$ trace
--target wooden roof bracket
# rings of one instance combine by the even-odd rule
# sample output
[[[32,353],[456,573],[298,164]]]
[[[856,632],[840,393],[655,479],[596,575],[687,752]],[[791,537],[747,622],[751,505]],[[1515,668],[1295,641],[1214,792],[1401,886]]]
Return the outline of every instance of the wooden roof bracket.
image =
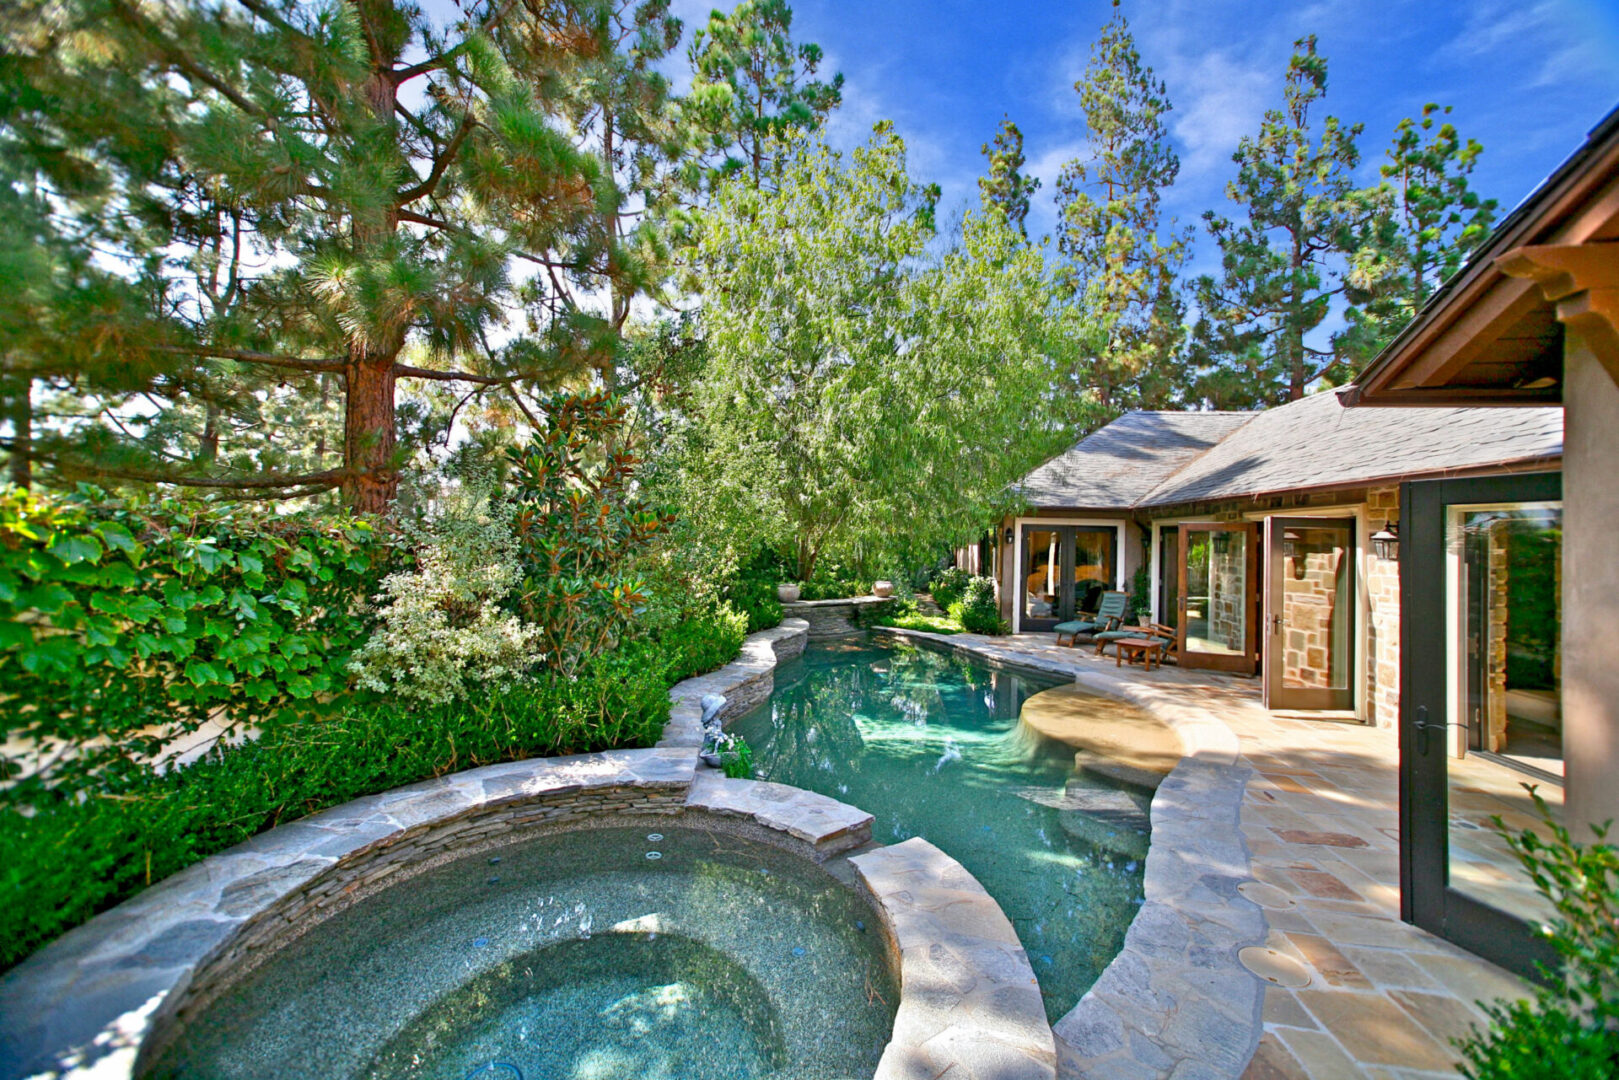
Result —
[[[1536,282],[1547,300],[1555,303],[1558,320],[1585,340],[1613,380],[1619,384],[1619,241],[1591,241],[1574,244],[1522,246],[1495,258],[1496,267],[1505,275]]]

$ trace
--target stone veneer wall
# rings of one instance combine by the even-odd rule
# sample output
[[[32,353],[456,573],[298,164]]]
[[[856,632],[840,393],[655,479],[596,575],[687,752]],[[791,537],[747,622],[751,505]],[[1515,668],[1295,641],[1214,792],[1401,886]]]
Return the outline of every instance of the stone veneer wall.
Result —
[[[812,601],[797,601],[783,605],[784,613],[790,617],[804,620],[808,625],[809,640],[822,640],[853,635],[861,632],[861,618],[873,615],[892,605],[892,599],[868,596],[848,598]]]
[[[1345,553],[1335,548],[1327,551],[1310,551],[1283,557],[1282,583],[1289,617],[1283,647],[1284,678],[1287,685],[1299,687],[1330,688],[1335,684],[1332,667],[1335,660],[1332,637],[1339,601],[1339,585]]]

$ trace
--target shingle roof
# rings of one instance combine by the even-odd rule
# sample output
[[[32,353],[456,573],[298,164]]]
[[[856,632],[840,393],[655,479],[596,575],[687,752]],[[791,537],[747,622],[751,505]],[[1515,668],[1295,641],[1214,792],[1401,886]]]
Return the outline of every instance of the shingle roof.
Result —
[[[1250,421],[1255,414],[1244,412],[1139,412],[1125,414],[1028,474],[1018,487],[1032,506],[1099,509],[1130,509],[1146,492],[1217,445],[1221,439]]]
[[[1563,452],[1563,417],[1561,407],[1515,408],[1451,407],[1347,408],[1330,391],[1257,413],[1184,413],[1140,412],[1126,414],[1031,473],[1021,485],[1032,506],[1101,509],[1156,507],[1276,493],[1300,489],[1343,486],[1557,457]]]

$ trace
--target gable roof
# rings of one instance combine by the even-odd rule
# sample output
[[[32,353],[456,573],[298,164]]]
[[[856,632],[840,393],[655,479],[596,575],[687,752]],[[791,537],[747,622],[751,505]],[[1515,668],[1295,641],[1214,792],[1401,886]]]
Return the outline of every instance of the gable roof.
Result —
[[[1256,496],[1306,489],[1354,486],[1420,476],[1556,459],[1563,453],[1562,409],[1554,406],[1505,410],[1483,407],[1348,408],[1330,391],[1261,412],[1239,413],[1129,412],[1034,471],[1023,481],[1022,490],[1033,507],[1124,510]]]
[[[1124,414],[1028,474],[1017,486],[1031,506],[1121,510],[1133,507],[1142,495],[1217,445],[1225,437],[1251,420],[1254,414],[1246,412],[1161,412],[1139,411]]]

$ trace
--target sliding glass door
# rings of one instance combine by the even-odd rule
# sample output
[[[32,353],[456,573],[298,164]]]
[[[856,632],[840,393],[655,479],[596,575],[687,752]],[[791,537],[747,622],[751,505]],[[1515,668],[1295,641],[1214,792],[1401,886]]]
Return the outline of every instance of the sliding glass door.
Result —
[[[1049,630],[1083,612],[1095,612],[1100,592],[1113,588],[1116,580],[1116,529],[1104,526],[1024,524],[1021,531],[1021,567],[1020,628],[1025,631]]]
[[[1524,876],[1493,824],[1497,816],[1515,831],[1541,827],[1529,786],[1560,822],[1563,802],[1563,763],[1559,674],[1561,567],[1561,485],[1558,473],[1408,483],[1403,498],[1401,538],[1402,618],[1401,789],[1403,914],[1408,920],[1521,973],[1531,974],[1535,960],[1551,960],[1548,949],[1529,927],[1556,915]]]

